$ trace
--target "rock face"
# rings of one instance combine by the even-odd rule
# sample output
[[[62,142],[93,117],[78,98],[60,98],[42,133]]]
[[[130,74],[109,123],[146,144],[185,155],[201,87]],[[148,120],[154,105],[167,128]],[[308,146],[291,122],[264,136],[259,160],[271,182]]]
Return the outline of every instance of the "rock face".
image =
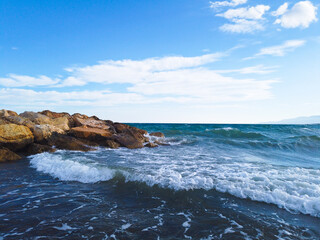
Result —
[[[27,111],[19,115],[12,111],[11,110],[0,110],[0,161],[8,161],[17,160],[24,156],[45,152],[52,152],[57,149],[61,149],[81,151],[89,151],[94,150],[99,146],[113,148],[125,147],[130,148],[155,147],[162,144],[155,141],[151,141],[151,138],[164,138],[163,134],[159,132],[147,134],[147,131],[121,123],[115,123],[109,120],[102,120],[95,116],[90,117],[86,115],[77,113],[72,115],[64,112],[58,113],[47,110],[38,113]]]
[[[32,133],[29,128],[22,125],[10,124],[3,124],[5,125],[0,125],[0,145],[1,145],[10,149],[11,150],[18,150],[22,149],[28,145],[29,144],[33,142],[34,138],[33,134]]]
[[[22,159],[21,158],[20,156],[6,148],[2,147],[0,147],[0,162],[10,161],[14,161]]]

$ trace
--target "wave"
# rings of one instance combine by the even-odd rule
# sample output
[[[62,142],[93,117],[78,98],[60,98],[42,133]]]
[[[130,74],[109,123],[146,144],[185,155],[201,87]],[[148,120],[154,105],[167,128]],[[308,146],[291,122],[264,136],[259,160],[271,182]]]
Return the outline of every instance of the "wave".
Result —
[[[266,136],[260,133],[252,132],[245,132],[240,130],[236,128],[226,127],[226,128],[208,129],[206,129],[206,132],[210,132],[214,134],[215,136],[219,136],[223,137],[239,139],[239,138],[250,139],[263,139],[267,138]]]
[[[99,164],[90,161],[90,155],[87,155],[88,159],[80,158],[76,155],[66,156],[64,152],[54,153],[44,153],[36,155],[30,157],[30,164],[39,171],[50,175],[64,181],[78,181],[84,183],[93,183],[115,179],[120,175],[124,178],[126,182],[135,182],[144,183],[151,187],[155,186],[171,189],[176,191],[185,190],[200,189],[209,190],[214,189],[220,192],[225,192],[240,198],[248,199],[277,205],[279,207],[287,210],[311,215],[316,217],[320,217],[320,170],[296,167],[285,167],[268,165],[260,162],[235,162],[231,159],[225,162],[203,161],[186,161],[179,159],[175,159],[157,158],[158,162],[151,161],[137,152],[127,157],[137,157],[123,164],[129,167],[125,170],[119,166],[111,168],[106,164]],[[146,149],[140,151],[146,154]],[[86,157],[86,152],[82,154]]]
[[[78,181],[84,183],[93,183],[101,181],[107,181],[111,179],[115,176],[115,171],[104,166],[103,167],[99,167],[89,163],[82,163],[76,160],[63,159],[62,155],[53,154],[47,153],[43,153],[32,156],[30,162],[31,166],[37,169],[38,171],[49,174],[54,177],[64,181]]]

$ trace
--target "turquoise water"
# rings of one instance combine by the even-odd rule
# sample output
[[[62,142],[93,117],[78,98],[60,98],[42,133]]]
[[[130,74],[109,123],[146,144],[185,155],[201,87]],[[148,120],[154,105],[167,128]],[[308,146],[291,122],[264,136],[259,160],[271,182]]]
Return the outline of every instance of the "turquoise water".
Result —
[[[20,162],[1,165],[0,239],[25,239],[37,237],[45,239],[52,236],[70,239],[191,239],[320,239],[320,125],[222,125],[200,124],[131,124],[149,131],[162,131],[166,136],[164,146],[131,150],[122,148],[116,150],[100,148],[93,152],[60,151],[35,155]]]

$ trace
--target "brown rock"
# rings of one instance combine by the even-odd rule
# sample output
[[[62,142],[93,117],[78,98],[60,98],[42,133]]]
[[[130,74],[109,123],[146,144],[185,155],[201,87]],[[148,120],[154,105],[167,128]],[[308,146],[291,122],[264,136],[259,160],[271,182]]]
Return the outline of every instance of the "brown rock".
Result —
[[[165,137],[163,133],[159,132],[152,132],[148,135],[153,136],[163,138]]]
[[[40,144],[32,143],[34,144],[30,144],[26,149],[25,154],[28,155],[32,155],[45,152],[53,152],[57,150],[51,147],[53,146],[42,145]]]
[[[28,127],[20,125],[12,124],[6,124],[4,125],[0,125],[0,144],[5,147],[9,148],[11,150],[19,150],[23,148],[34,141],[34,137],[32,133]]]
[[[108,130],[110,127],[107,123],[106,121],[101,120],[95,116],[89,117],[85,115],[77,114],[73,114],[75,115],[72,115],[75,125],[75,126],[80,127],[84,126],[92,128],[96,128]]]
[[[0,117],[0,125],[9,124],[10,122],[5,119],[1,119]]]
[[[52,119],[42,114],[30,111],[26,111],[22,113],[19,116],[26,118],[33,122],[33,123],[41,125],[42,124],[50,124]]]
[[[31,128],[36,124],[34,123],[28,119],[25,118],[20,116],[7,116],[9,117],[5,117],[3,118],[11,123],[19,125],[23,125],[29,128]]]
[[[3,110],[0,110],[0,117],[17,116],[19,115],[15,112],[10,110],[1,109]]]
[[[53,133],[47,140],[48,145],[50,146],[54,146],[59,149],[72,150],[82,151],[86,151],[95,150],[94,148],[88,146],[83,142],[75,138],[70,136]]]
[[[35,142],[40,143],[49,138],[50,138],[53,133],[65,134],[65,131],[52,125],[47,124],[43,124],[41,125],[35,125],[30,128],[34,134]]]
[[[0,162],[10,161],[14,161],[22,159],[21,158],[20,156],[6,148],[2,147],[0,147]]]
[[[140,129],[135,127],[120,123],[114,123],[114,128],[115,128],[117,133],[122,133],[126,131],[128,129],[132,130],[132,131],[140,133],[142,135],[147,134],[147,131],[145,130]]]
[[[39,112],[39,113],[48,117],[51,118],[55,119],[56,118],[66,117],[68,118],[72,116],[68,113],[64,112],[61,113],[53,112],[49,110],[45,110],[41,112]]]
[[[105,129],[95,128],[83,126],[81,127],[76,127],[71,129],[70,133],[74,136],[80,138],[91,139],[95,139],[97,136],[108,137],[112,136],[112,133],[109,131]]]
[[[146,144],[145,147],[154,148],[154,147],[158,147],[158,145],[154,143],[150,142]]]
[[[139,141],[132,136],[125,134],[122,133],[117,135],[114,138],[114,140],[120,144],[120,146],[130,148],[128,149],[142,148],[144,147],[143,143]]]
[[[104,146],[114,149],[116,149],[120,147],[120,144],[117,142],[113,140],[107,140],[105,141],[106,145]]]

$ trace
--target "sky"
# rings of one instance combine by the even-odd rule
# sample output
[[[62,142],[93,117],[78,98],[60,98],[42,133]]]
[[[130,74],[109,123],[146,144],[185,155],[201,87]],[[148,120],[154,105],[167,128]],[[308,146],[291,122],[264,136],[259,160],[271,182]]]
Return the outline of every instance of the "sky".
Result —
[[[74,113],[78,112],[120,122],[189,123],[256,123],[274,121],[302,116],[320,115],[320,42],[319,1],[241,0],[210,1],[206,0],[125,0],[94,0],[90,1],[76,0],[0,0],[0,109],[9,109],[17,112],[50,110],[54,111]]]

